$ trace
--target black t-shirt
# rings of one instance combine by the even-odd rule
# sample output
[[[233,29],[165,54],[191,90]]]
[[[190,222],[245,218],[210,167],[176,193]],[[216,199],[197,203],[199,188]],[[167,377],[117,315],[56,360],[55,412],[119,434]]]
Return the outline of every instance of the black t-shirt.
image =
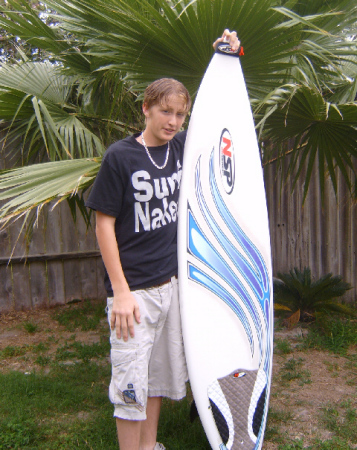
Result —
[[[186,135],[185,131],[177,134],[170,142],[170,150],[167,165],[162,169],[158,169],[150,160],[144,148],[135,138],[139,135],[130,136],[111,145],[105,153],[100,169],[85,206],[116,218],[115,231],[124,274],[131,290],[150,287],[159,284],[177,273],[177,221],[179,192],[182,170],[183,151]],[[157,165],[161,166],[165,163],[167,145],[156,147],[149,147],[150,154]],[[105,287],[109,296],[113,296],[110,280],[106,272],[105,279]]]

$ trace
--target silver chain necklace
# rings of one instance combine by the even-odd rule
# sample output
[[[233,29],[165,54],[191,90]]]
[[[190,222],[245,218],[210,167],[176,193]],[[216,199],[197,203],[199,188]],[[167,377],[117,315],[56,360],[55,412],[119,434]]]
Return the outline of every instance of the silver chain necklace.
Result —
[[[161,170],[165,168],[167,164],[169,156],[170,150],[170,143],[168,140],[167,147],[166,156],[164,164],[161,166],[158,165],[153,159],[149,151],[144,139],[143,133],[141,133],[141,137],[143,145],[150,160],[155,167]]]

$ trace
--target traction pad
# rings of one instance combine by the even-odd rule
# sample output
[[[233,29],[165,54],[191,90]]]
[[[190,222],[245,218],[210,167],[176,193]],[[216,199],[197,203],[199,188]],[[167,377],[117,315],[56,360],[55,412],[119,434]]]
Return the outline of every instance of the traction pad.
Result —
[[[242,369],[238,369],[227,376],[219,379],[211,384],[208,389],[208,394],[212,412],[216,425],[226,449],[231,450],[254,450],[263,421],[266,401],[267,376],[263,369],[251,371]]]

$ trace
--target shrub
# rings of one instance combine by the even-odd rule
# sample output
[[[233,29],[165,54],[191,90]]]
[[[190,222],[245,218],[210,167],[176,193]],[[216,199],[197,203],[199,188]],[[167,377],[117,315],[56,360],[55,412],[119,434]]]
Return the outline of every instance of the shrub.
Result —
[[[347,290],[351,289],[351,285],[343,281],[341,276],[334,276],[330,273],[314,281],[312,278],[310,268],[305,267],[302,272],[296,268],[287,273],[282,274],[278,272],[278,279],[274,279],[274,297],[276,309],[284,309],[294,313],[287,319],[290,326],[299,321],[310,321],[315,319],[317,313],[331,311],[348,315],[355,315],[355,311],[351,308],[337,301],[337,298],[343,296]]]

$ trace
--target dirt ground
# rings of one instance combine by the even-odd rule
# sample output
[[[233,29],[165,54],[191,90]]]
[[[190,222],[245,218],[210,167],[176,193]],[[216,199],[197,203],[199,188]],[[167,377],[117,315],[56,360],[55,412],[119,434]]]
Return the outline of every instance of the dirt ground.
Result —
[[[357,381],[356,358],[353,363],[351,359],[323,351],[309,350],[304,352],[298,347],[305,330],[297,328],[292,330],[280,329],[275,332],[275,342],[283,341],[289,344],[291,351],[283,354],[276,345],[274,357],[273,376],[270,403],[271,410],[269,424],[270,431],[262,449],[275,450],[287,435],[290,440],[304,440],[304,446],[311,445],[317,440],[324,441],[334,438],[334,434],[321,419],[324,412],[328,407],[338,409],[346,405],[355,412],[357,407]],[[30,372],[34,370],[47,370],[35,364],[38,354],[31,352],[31,348],[45,341],[49,347],[45,353],[49,355],[54,354],[58,346],[73,338],[74,333],[68,331],[53,318],[55,312],[54,309],[0,314],[0,350],[9,347],[19,347],[30,346],[23,356],[11,356],[0,359],[0,372],[12,370]],[[76,340],[88,343],[99,342],[106,329],[105,318],[98,329],[86,332],[75,330]],[[23,327],[26,322],[37,325],[36,332],[30,333]],[[351,355],[357,355],[357,349],[351,349]],[[351,449],[357,449],[357,443],[351,443]]]
[[[276,331],[274,340],[279,339],[289,340],[293,348],[298,347],[293,352],[285,355],[274,354],[273,375],[270,408],[275,411],[284,411],[288,419],[280,425],[280,433],[284,433],[294,440],[303,440],[305,445],[312,445],[315,440],[325,441],[334,438],[334,433],[328,430],[322,420],[323,411],[329,408],[339,410],[347,405],[352,409],[357,407],[357,376],[356,363],[352,364],[350,359],[325,351],[310,350],[302,351],[298,349],[303,332],[301,328],[290,330]],[[301,362],[300,372],[303,376],[287,383],[282,382],[282,378],[287,371],[283,369],[291,358]],[[271,450],[276,449],[277,445],[268,443],[263,448]],[[357,448],[357,442],[351,442],[351,449]],[[349,352],[355,355],[357,348]]]

